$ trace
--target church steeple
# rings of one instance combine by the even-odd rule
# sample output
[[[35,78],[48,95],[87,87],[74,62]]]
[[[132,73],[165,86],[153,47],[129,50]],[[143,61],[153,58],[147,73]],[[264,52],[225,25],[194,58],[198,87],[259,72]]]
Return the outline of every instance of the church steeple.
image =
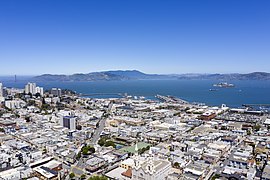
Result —
[[[135,148],[135,155],[138,155],[138,145],[136,141]]]
[[[135,168],[137,171],[140,167],[139,155],[138,150],[138,146],[136,141],[135,148],[135,155],[134,160]]]
[[[149,155],[147,163],[148,163],[147,166],[147,170],[150,174],[154,174],[155,170],[154,169],[154,158],[151,150],[149,150]]]

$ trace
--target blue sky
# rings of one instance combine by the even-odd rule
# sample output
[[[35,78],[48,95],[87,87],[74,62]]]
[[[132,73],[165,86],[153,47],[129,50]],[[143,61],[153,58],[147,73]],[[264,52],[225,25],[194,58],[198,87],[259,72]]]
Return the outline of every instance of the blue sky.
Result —
[[[253,1],[247,0],[162,0],[38,0],[1,0],[0,5],[0,75],[9,75],[13,74],[26,75],[31,75],[47,73],[62,74],[83,73],[95,71],[119,69],[135,69],[150,73],[220,73],[264,71],[270,72],[270,0]]]

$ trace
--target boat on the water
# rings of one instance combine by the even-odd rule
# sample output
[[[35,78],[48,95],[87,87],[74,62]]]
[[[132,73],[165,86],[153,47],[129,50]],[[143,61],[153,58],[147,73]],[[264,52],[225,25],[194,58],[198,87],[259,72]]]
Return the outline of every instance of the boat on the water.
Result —
[[[230,83],[225,82],[221,82],[217,84],[213,84],[214,87],[219,87],[224,88],[235,87],[235,85]]]

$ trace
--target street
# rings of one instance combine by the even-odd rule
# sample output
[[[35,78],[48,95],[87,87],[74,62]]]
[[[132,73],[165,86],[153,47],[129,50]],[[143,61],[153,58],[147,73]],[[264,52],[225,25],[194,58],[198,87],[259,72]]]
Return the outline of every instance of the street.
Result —
[[[95,132],[92,137],[90,143],[92,145],[96,144],[98,141],[100,137],[101,132],[104,130],[105,124],[107,117],[102,117],[100,121],[99,120],[99,125],[95,131]],[[108,108],[104,114],[109,114],[111,110],[113,104],[111,101],[110,104],[109,103]]]

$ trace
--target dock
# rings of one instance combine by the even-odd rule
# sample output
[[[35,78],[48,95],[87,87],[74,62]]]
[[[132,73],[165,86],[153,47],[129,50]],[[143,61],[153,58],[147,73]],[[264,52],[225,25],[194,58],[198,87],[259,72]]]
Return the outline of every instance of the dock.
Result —
[[[178,103],[183,104],[187,104],[188,102],[179,98],[172,96],[163,96],[158,94],[158,95],[155,96],[156,98],[162,101],[167,102]]]
[[[124,95],[121,93],[94,93],[84,94],[80,93],[79,96],[83,97],[98,96],[119,96],[123,97]]]

